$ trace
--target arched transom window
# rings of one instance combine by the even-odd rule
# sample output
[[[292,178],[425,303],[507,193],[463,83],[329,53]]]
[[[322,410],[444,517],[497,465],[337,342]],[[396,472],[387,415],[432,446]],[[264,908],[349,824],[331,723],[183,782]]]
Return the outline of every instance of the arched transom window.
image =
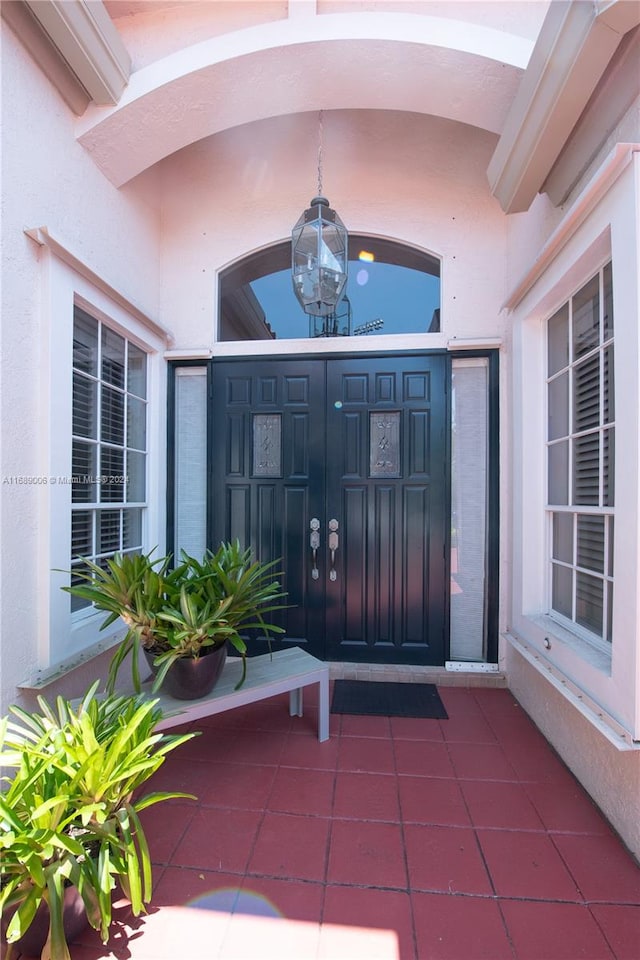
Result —
[[[223,271],[220,277],[219,318],[218,339],[224,341],[291,339],[303,337],[352,336],[440,332],[440,260],[415,248],[389,240],[358,235],[349,235],[349,274],[345,297],[338,304],[335,315],[328,318],[307,317],[293,294],[291,276],[291,243],[286,241],[253,254]]]

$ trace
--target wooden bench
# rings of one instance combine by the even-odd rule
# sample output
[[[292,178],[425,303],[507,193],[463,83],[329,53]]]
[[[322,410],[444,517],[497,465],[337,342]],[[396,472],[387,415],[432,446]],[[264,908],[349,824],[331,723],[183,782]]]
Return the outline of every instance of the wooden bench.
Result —
[[[157,729],[165,729],[274,696],[287,691],[290,695],[289,712],[291,716],[303,716],[303,687],[319,683],[318,722],[318,739],[325,742],[329,737],[329,666],[297,647],[287,649],[252,658],[247,661],[247,674],[245,682],[239,690],[234,689],[241,677],[242,665],[240,658],[228,658],[221,675],[211,693],[197,700],[178,700],[160,691],[152,696],[157,698],[164,715]]]

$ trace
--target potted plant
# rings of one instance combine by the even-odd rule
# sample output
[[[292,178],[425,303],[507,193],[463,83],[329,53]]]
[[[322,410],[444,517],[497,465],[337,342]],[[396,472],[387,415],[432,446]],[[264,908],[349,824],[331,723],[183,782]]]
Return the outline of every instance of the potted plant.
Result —
[[[156,673],[152,688],[154,693],[168,677],[174,682],[169,692],[182,698],[199,697],[211,689],[223,666],[228,643],[243,657],[243,671],[238,686],[242,685],[246,676],[247,631],[260,630],[267,638],[284,632],[282,628],[266,621],[265,616],[285,607],[283,600],[286,596],[279,583],[278,561],[262,562],[253,560],[251,548],[243,549],[236,541],[221,544],[216,552],[207,551],[201,561],[182,552],[180,563],[172,569],[170,556],[153,560],[152,554],[117,554],[103,566],[85,559],[81,568],[74,568],[75,583],[62,589],[90,601],[96,608],[107,613],[102,629],[120,617],[129,629],[111,661],[107,689],[113,692],[120,667],[127,656],[131,655],[132,680],[136,691],[140,691],[139,654],[145,652]],[[198,676],[209,657],[215,657],[216,663],[208,662],[204,667],[210,675],[206,684]],[[196,686],[189,686],[193,674]],[[186,681],[178,672],[187,674]]]
[[[165,735],[154,730],[161,716],[157,701],[134,697],[113,696],[97,697],[97,681],[77,706],[59,697],[55,711],[42,697],[38,698],[41,713],[30,713],[16,706],[0,723],[0,765],[15,770],[13,777],[2,777],[8,785],[0,795],[0,859],[2,866],[0,909],[3,919],[3,937],[9,946],[8,960],[16,943],[29,953],[42,951],[42,960],[70,960],[64,924],[64,911],[72,886],[89,922],[107,942],[112,916],[112,893],[118,881],[136,916],[144,911],[152,890],[151,861],[146,838],[139,817],[140,810],[172,797],[196,798],[184,793],[152,792],[141,796],[140,787],[158,770],[167,754],[195,734]],[[39,943],[25,941],[43,918],[44,930]]]

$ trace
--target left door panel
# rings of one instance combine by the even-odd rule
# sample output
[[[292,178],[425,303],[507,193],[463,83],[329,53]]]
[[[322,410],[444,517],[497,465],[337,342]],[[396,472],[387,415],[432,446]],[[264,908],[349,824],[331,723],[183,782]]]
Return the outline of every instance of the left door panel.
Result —
[[[271,361],[213,361],[212,433],[210,438],[211,490],[209,546],[214,550],[220,541],[238,539],[243,546],[251,546],[258,560],[281,558],[290,607],[274,620],[286,629],[286,640],[272,642],[273,647],[297,645],[320,657],[324,655],[324,605],[318,592],[308,588],[312,583],[311,519],[322,516],[325,430],[324,393],[324,364],[290,360],[278,367]]]

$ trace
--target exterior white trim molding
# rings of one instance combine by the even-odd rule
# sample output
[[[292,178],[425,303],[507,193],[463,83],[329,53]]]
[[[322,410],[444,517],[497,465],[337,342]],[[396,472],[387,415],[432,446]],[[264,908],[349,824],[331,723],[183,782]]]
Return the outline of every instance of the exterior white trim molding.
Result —
[[[454,337],[447,340],[447,351],[453,351],[499,349],[503,346],[503,341],[501,337],[481,337],[463,338]]]
[[[635,3],[608,3],[599,13],[595,4],[573,2],[551,4],[520,87],[512,105],[499,141],[488,167],[487,174],[492,192],[507,214],[526,211],[545,181],[622,38],[624,32],[640,20],[640,6]],[[627,16],[616,16],[619,7]]]
[[[212,358],[213,355],[211,350],[207,348],[196,348],[190,349],[187,348],[183,349],[166,350],[163,357],[167,360],[201,360],[206,361]]]
[[[89,3],[84,0],[25,0],[26,5],[95,103],[102,105],[112,105],[117,103],[127,84],[131,73],[131,59],[101,0],[93,0]]]
[[[588,185],[569,210],[564,218],[545,243],[531,268],[517,284],[500,309],[513,311],[544,273],[550,264],[562,248],[566,244],[628,165],[632,162],[633,155],[640,152],[640,144],[632,143],[620,143],[614,148]]]
[[[52,235],[46,226],[32,228],[25,228],[24,233],[39,246],[46,246],[59,259],[66,264],[108,296],[155,335],[161,338],[170,348],[174,343],[174,336],[172,332],[155,321],[99,275],[76,254],[72,252],[68,245]]]
[[[511,647],[521,656],[577,709],[582,716],[605,737],[618,751],[640,751],[640,743],[600,705],[586,694],[538,650],[511,633],[505,633],[504,637]]]

